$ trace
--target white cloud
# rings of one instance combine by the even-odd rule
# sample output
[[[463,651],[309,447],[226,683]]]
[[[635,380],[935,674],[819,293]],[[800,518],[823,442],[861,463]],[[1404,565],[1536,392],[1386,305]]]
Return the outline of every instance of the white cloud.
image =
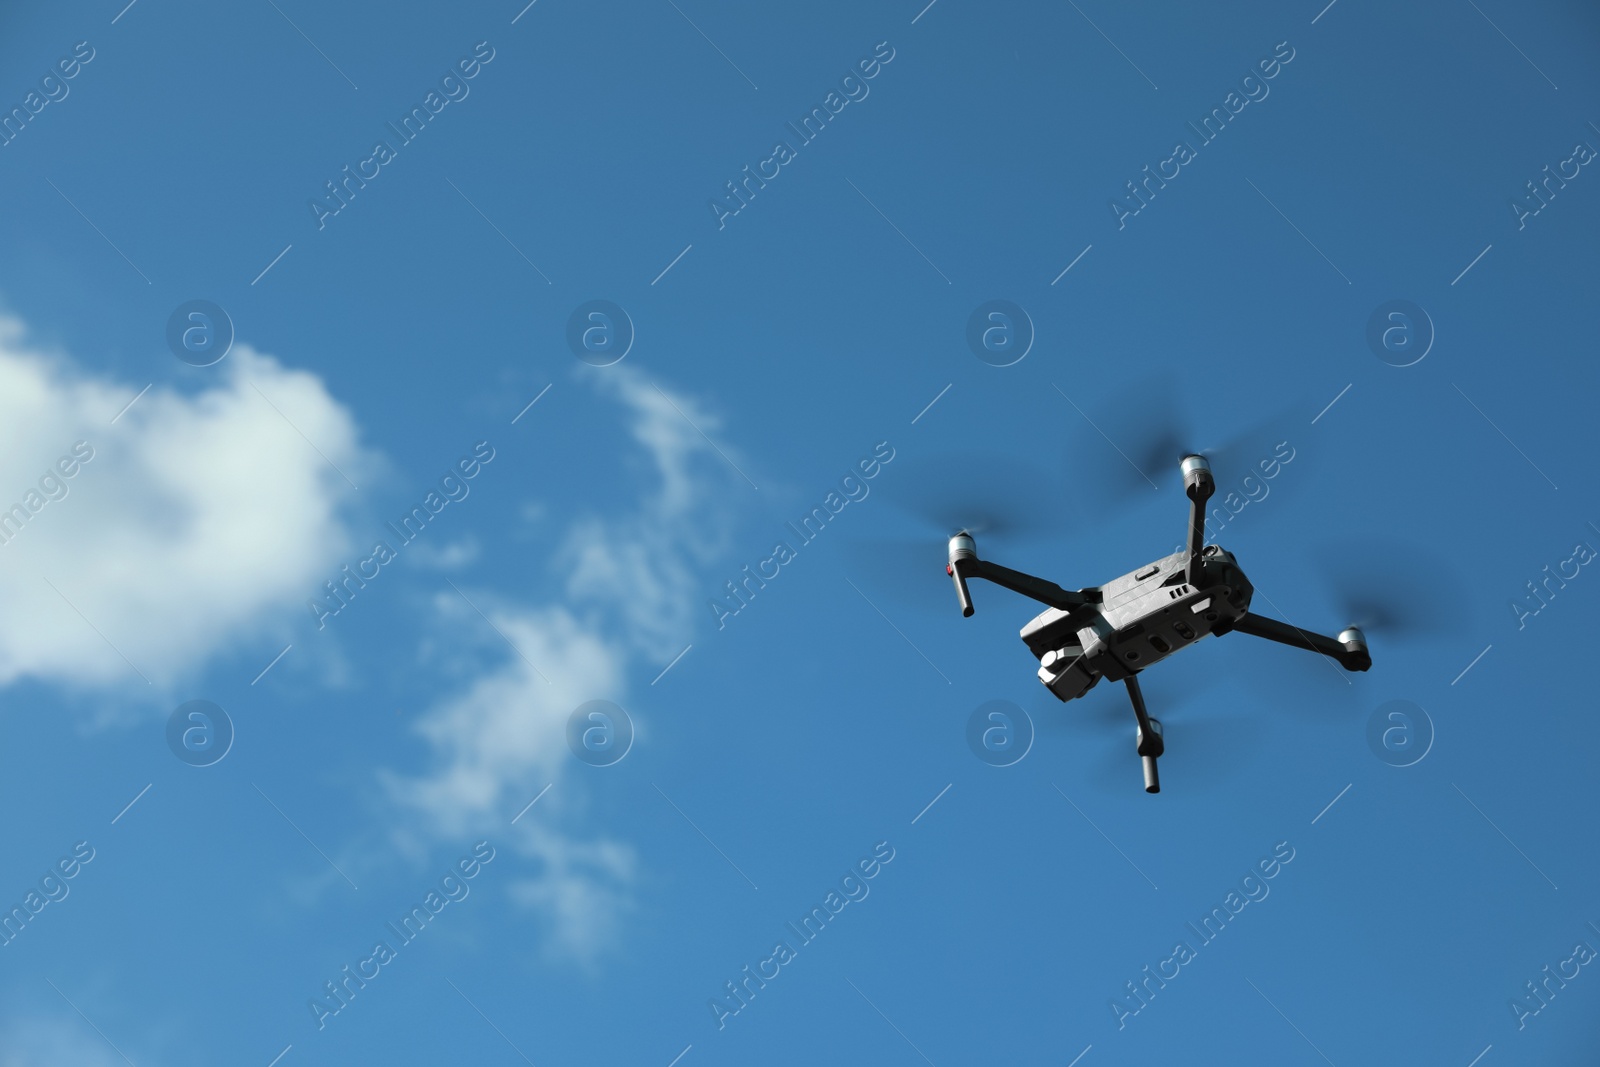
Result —
[[[0,319],[0,513],[17,506],[0,550],[0,685],[29,677],[97,689],[143,687],[142,675],[163,690],[216,654],[291,618],[351,544],[341,505],[355,493],[329,461],[359,481],[374,461],[360,450],[355,421],[312,373],[292,370],[241,343],[215,369],[211,385],[194,395],[154,386],[112,424],[111,419],[139,392],[140,384],[115,381],[29,347],[16,320]],[[49,476],[55,464],[81,440],[93,454],[69,479]]]
[[[96,373],[30,344],[17,320],[0,317],[0,520],[13,504],[20,505],[0,552],[0,686],[30,678],[118,697],[118,707],[148,687],[154,702],[220,652],[282,635],[304,611],[305,599],[356,547],[347,515],[358,499],[346,476],[363,485],[381,468],[382,458],[360,446],[358,423],[317,378],[239,343],[196,393],[155,385],[128,406],[143,385]],[[429,766],[417,776],[385,775],[386,792],[412,817],[394,828],[394,840],[411,849],[486,832],[528,863],[508,885],[510,898],[545,919],[547,951],[588,962],[613,941],[628,909],[636,859],[630,845],[558,828],[584,805],[565,738],[566,719],[578,704],[600,697],[626,704],[629,679],[659,669],[691,639],[697,564],[724,545],[723,502],[737,478],[690,422],[715,435],[719,420],[687,397],[660,391],[630,370],[581,371],[614,401],[647,465],[651,485],[623,515],[583,515],[554,530],[553,568],[565,595],[548,602],[529,602],[503,590],[465,589],[501,634],[493,634],[458,596],[435,601],[444,642],[469,633],[473,660],[495,663],[421,716],[414,729],[430,748]],[[448,570],[471,564],[478,546],[469,538],[418,557],[423,565]],[[548,783],[541,810],[507,831],[505,822]],[[560,518],[531,499],[521,512],[547,527]],[[21,1067],[50,1052],[9,1052],[0,1067]],[[83,441],[73,476],[61,476],[55,465]],[[12,1046],[44,1049],[48,1033]]]

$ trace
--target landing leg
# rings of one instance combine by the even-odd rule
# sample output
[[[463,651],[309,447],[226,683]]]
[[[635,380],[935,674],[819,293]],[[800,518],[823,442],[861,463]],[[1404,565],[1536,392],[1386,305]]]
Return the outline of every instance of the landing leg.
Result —
[[[1159,723],[1149,718],[1136,674],[1127,676],[1125,680],[1138,723],[1137,750],[1142,759],[1146,792],[1154,794],[1160,791],[1157,763],[1157,758],[1163,754],[1164,746]]]

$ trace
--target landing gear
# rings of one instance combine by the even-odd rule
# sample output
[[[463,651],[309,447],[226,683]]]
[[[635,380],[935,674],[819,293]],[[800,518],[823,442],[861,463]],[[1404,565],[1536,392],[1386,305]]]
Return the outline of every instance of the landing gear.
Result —
[[[1136,737],[1137,751],[1142,760],[1146,793],[1160,793],[1157,759],[1164,753],[1164,741],[1160,722],[1148,716],[1141,688],[1136,674],[1130,674],[1125,680],[1137,721]]]

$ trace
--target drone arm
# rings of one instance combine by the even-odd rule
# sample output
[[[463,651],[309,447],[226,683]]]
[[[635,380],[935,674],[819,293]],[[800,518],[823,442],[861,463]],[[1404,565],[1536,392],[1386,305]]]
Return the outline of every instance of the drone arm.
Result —
[[[1185,578],[1186,583],[1192,587],[1199,587],[1201,553],[1204,539],[1206,505],[1215,490],[1215,483],[1207,461],[1200,455],[1191,455],[1184,458],[1181,464],[1186,493],[1191,502],[1188,544],[1188,554]]]
[[[1088,605],[1092,601],[1084,592],[1067,590],[1051,582],[971,556],[955,560],[950,566],[951,574],[955,578],[964,616],[969,616],[974,612],[965,585],[965,579],[981,578],[1057,609],[1069,611]]]
[[[1367,671],[1371,665],[1371,658],[1361,633],[1353,628],[1344,631],[1338,639],[1307,631],[1277,620],[1247,612],[1234,621],[1233,630],[1318,653],[1334,659],[1349,671]]]

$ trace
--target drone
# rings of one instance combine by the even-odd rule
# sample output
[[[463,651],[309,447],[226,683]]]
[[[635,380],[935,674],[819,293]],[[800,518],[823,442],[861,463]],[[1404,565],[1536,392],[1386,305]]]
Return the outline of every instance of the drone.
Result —
[[[1097,587],[1071,591],[1045,580],[980,559],[972,535],[964,530],[949,539],[947,573],[953,580],[964,618],[975,613],[967,581],[982,578],[1048,606],[1024,626],[1019,635],[1040,663],[1038,678],[1063,703],[1083,695],[1103,679],[1125,682],[1136,719],[1136,749],[1142,760],[1146,793],[1160,793],[1157,759],[1165,752],[1160,721],[1149,717],[1137,675],[1145,669],[1208,636],[1245,633],[1327,656],[1349,671],[1368,671],[1372,661],[1361,629],[1350,625],[1334,639],[1249,611],[1254,589],[1232,554],[1215,544],[1203,545],[1206,505],[1216,486],[1207,459],[1191,453],[1179,461],[1191,514],[1186,548]]]

